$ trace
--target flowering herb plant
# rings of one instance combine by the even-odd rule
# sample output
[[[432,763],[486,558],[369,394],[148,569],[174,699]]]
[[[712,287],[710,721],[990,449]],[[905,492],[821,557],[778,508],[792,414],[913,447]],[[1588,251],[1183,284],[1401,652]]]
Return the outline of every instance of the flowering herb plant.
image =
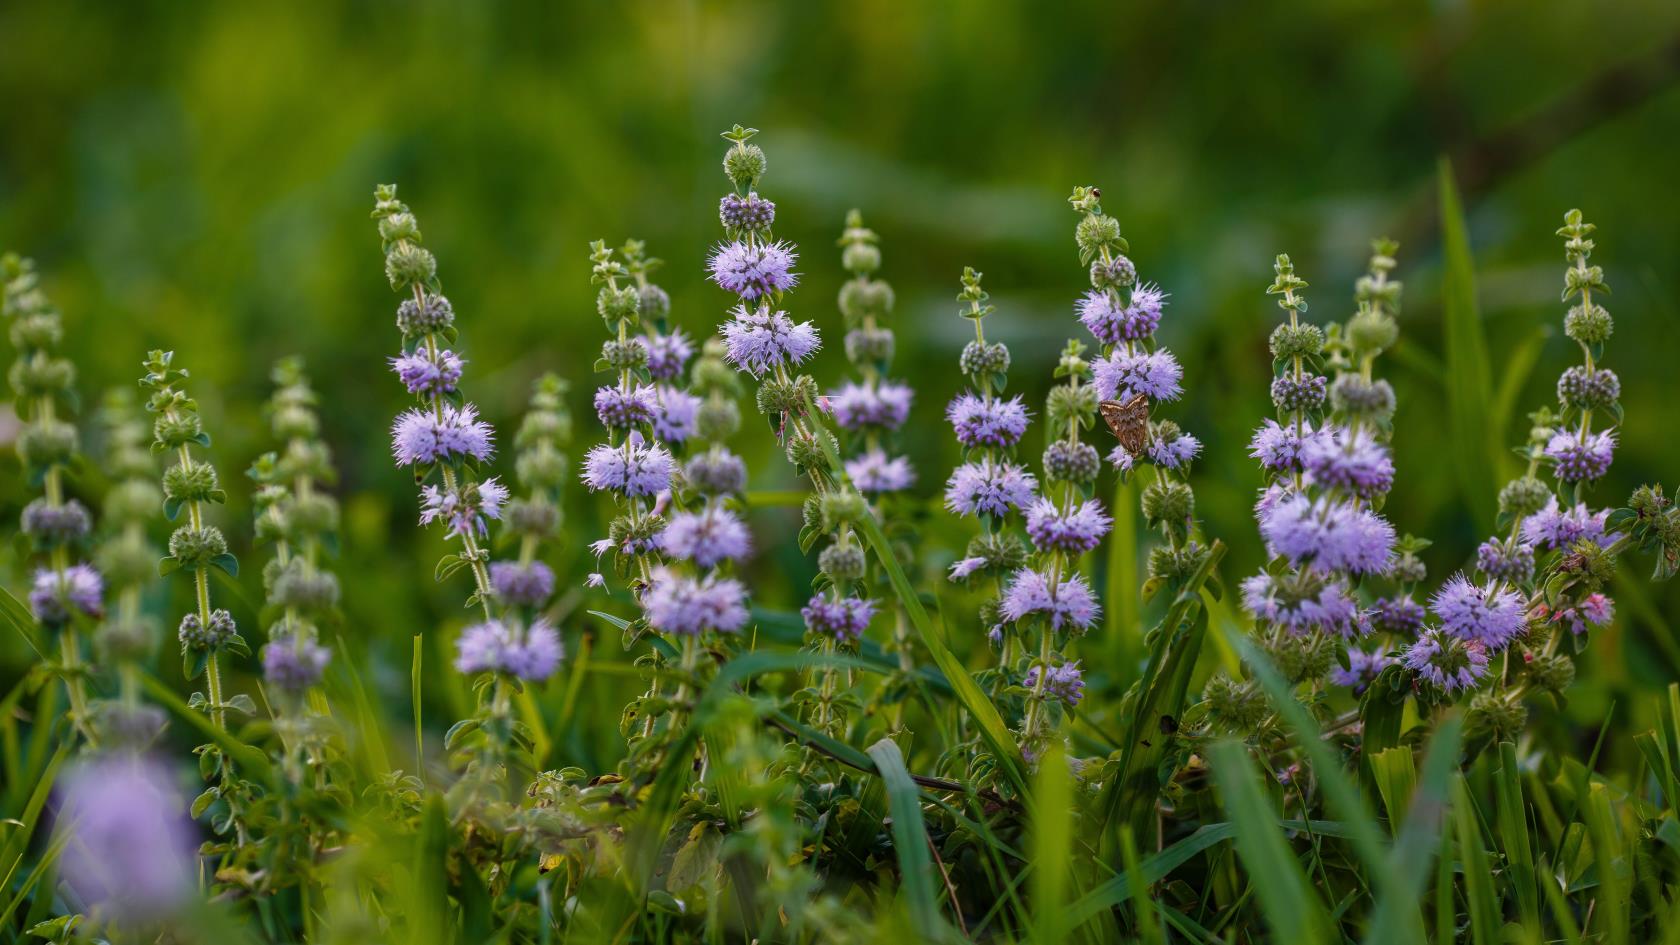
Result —
[[[1255,336],[1269,331],[1271,415],[1251,418],[1250,468],[1218,470],[1254,485],[1253,528],[1217,537],[1198,515],[1196,486],[1218,444],[1187,429],[1213,372],[1168,348],[1183,307],[1141,269],[1096,186],[1072,190],[1081,280],[1056,357],[1023,364],[1010,288],[968,266],[957,278],[959,392],[940,405],[917,399],[922,363],[899,356],[905,312],[884,271],[883,238],[853,209],[841,225],[836,318],[803,296],[823,265],[782,236],[757,130],[725,132],[719,239],[687,263],[725,298],[676,306],[644,242],[591,243],[585,259],[604,338],[590,384],[574,363],[533,378],[516,417],[467,341],[494,320],[451,303],[412,209],[380,185],[372,214],[396,306],[391,389],[390,458],[414,483],[384,541],[442,553],[430,572],[455,616],[415,627],[406,682],[365,628],[416,613],[389,598],[371,611],[356,563],[380,513],[340,499],[332,448],[355,404],[323,403],[299,359],[278,362],[246,494],[224,486],[207,427],[233,409],[159,350],[142,362],[151,442],[133,397],[117,392],[80,428],[74,366],[56,353],[66,327],[29,261],[7,255],[2,268],[23,501],[2,615],[31,649],[37,670],[1,702],[0,932],[50,941],[883,941],[1650,941],[1680,920],[1680,685],[1634,742],[1638,776],[1613,777],[1545,733],[1595,652],[1643,591],[1616,569],[1632,554],[1652,557],[1657,581],[1680,571],[1680,513],[1657,484],[1620,501],[1597,492],[1625,433],[1595,230],[1577,210],[1564,216],[1564,332],[1579,352],[1532,423],[1474,555],[1431,577],[1429,542],[1393,507],[1404,384],[1382,376],[1402,338],[1399,246],[1376,240],[1344,321],[1310,320],[1306,279],[1288,254],[1275,257],[1270,321],[1255,289]],[[582,749],[579,703],[610,702],[613,758]],[[781,459],[759,463],[738,402],[749,394]],[[573,409],[593,411],[588,447],[572,462]],[[812,578],[790,598],[760,578],[772,568]],[[174,626],[181,672],[157,660],[162,626]],[[957,461],[937,470],[925,460],[936,438],[954,442]],[[1258,569],[1221,575],[1233,548]],[[262,568],[241,578],[234,548]]]

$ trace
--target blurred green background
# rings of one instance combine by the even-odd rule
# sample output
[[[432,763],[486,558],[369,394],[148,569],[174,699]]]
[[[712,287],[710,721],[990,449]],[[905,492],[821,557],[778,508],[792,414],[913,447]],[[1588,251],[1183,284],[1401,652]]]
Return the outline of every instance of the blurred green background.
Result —
[[[246,466],[269,442],[261,411],[273,359],[302,353],[323,394],[326,432],[343,473],[345,637],[360,675],[399,718],[407,704],[410,636],[428,631],[428,677],[444,662],[463,589],[430,581],[441,539],[417,531],[412,486],[387,460],[385,426],[408,399],[383,366],[397,339],[369,210],[374,183],[395,180],[419,217],[464,330],[468,394],[510,432],[536,374],[553,369],[573,380],[580,448],[593,438],[589,368],[602,331],[588,282],[587,241],[640,236],[663,259],[677,323],[702,336],[720,319],[725,297],[701,279],[722,190],[720,130],[737,121],[758,127],[771,164],[761,191],[779,204],[778,234],[802,245],[804,279],[789,308],[838,340],[836,235],[853,205],[884,238],[885,275],[898,289],[899,372],[919,385],[909,450],[932,497],[956,456],[941,414],[969,328],[952,301],[963,264],[982,269],[1000,311],[987,330],[1013,345],[1015,384],[1039,404],[1083,286],[1065,197],[1075,183],[1100,185],[1144,275],[1173,293],[1162,335],[1187,367],[1188,399],[1167,411],[1208,444],[1195,481],[1206,530],[1234,547],[1223,572],[1230,583],[1259,565],[1249,507],[1261,477],[1245,454],[1249,432],[1268,411],[1266,337],[1278,313],[1264,294],[1274,253],[1292,253],[1319,319],[1345,318],[1373,236],[1400,238],[1404,343],[1379,366],[1398,388],[1397,485],[1386,510],[1400,529],[1436,539],[1426,556],[1436,580],[1462,565],[1491,523],[1480,519],[1499,480],[1482,459],[1457,455],[1446,424],[1436,187],[1438,158],[1450,157],[1463,190],[1496,389],[1517,363],[1503,438],[1514,446],[1574,351],[1562,334],[1560,214],[1578,205],[1596,225],[1618,325],[1606,361],[1621,374],[1628,413],[1615,470],[1593,501],[1621,502],[1634,484],[1680,474],[1674,403],[1680,349],[1674,168],[1680,167],[1680,6],[1673,4],[1297,2],[1265,9],[1222,3],[627,3],[59,3],[0,5],[0,246],[36,256],[65,317],[84,398],[133,381],[146,348],[171,348],[192,372],[233,498],[220,520],[250,562]],[[1613,700],[1680,675],[1680,591],[1666,587],[1621,599],[1619,629],[1599,638],[1572,711],[1594,721]],[[791,509],[754,512],[762,554],[747,568],[759,600],[785,610],[802,595],[812,569],[788,542]],[[616,710],[635,679],[603,671],[560,756],[599,766],[616,756]],[[759,489],[791,488],[792,479],[750,406],[742,438]],[[933,511],[929,570],[960,549],[967,528]],[[600,535],[601,507],[578,490],[571,500],[572,545]],[[457,717],[466,692],[440,671],[431,718]],[[27,495],[9,458],[0,507],[10,522]],[[846,368],[832,342],[814,371],[826,387]],[[950,611],[959,647],[979,638],[965,608]],[[7,638],[2,676],[16,678],[28,651]],[[595,622],[575,616],[567,629],[573,648]],[[246,569],[244,594],[260,600],[255,568]],[[574,557],[566,584],[589,569]]]

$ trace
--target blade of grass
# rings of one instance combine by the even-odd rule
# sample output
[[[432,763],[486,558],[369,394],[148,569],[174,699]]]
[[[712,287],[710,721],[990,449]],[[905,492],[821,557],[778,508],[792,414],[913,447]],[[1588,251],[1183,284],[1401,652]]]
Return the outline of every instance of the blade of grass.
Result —
[[[1446,367],[1445,376],[1450,425],[1460,461],[1453,464],[1459,473],[1460,487],[1479,527],[1491,526],[1493,519],[1493,498],[1500,482],[1500,469],[1506,464],[1501,440],[1494,439],[1488,411],[1492,398],[1491,369],[1476,295],[1473,260],[1464,217],[1450,163],[1444,157],[1439,164],[1439,207],[1443,253],[1442,310]]]
[[[1634,851],[1625,848],[1617,829],[1608,790],[1604,784],[1594,783],[1589,788],[1585,803],[1581,806],[1597,870],[1599,888],[1595,900],[1594,921],[1607,935],[1606,941],[1612,945],[1625,945],[1629,940],[1629,909],[1631,905],[1631,890],[1626,881]]]
[[[411,700],[415,741],[415,773],[424,783],[425,777],[422,713],[423,657],[423,635],[415,633],[412,640],[411,675]]]
[[[1510,741],[1499,743],[1500,767],[1495,778],[1498,799],[1497,816],[1499,836],[1509,875],[1508,884],[1513,890],[1524,927],[1534,939],[1540,935],[1539,895],[1536,883],[1537,872],[1528,827],[1527,805],[1524,801],[1515,747]]]
[[[1153,945],[1165,945],[1165,940],[1156,911],[1155,904],[1151,897],[1143,896],[1135,904],[1134,908],[1140,940]],[[1121,847],[1125,869],[1128,874],[1141,875],[1135,839],[1129,826],[1124,826],[1122,830]]]
[[[1463,777],[1454,777],[1453,782],[1453,812],[1460,867],[1470,919],[1471,941],[1477,945],[1496,945],[1499,941],[1499,928],[1502,912],[1492,881],[1492,869],[1486,853],[1478,820]]]
[[[1072,843],[1071,793],[1070,776],[1066,758],[1058,744],[1053,744],[1040,761],[1031,808],[1031,837],[1035,868],[1032,886],[1032,941],[1052,945],[1063,941],[1067,930],[1063,923]]]
[[[1462,719],[1454,714],[1440,722],[1425,757],[1421,777],[1405,803],[1403,824],[1398,828],[1386,881],[1376,903],[1366,942],[1370,945],[1401,945],[1424,940],[1424,918],[1420,908],[1431,858],[1439,847],[1443,824],[1448,810],[1451,775],[1457,772],[1462,738]],[[1411,753],[1409,747],[1404,750],[1406,772],[1411,772]],[[1450,897],[1450,862],[1447,863],[1448,888]],[[1403,749],[1391,749],[1383,754],[1391,755]]]
[[[907,770],[899,746],[889,739],[883,738],[867,749],[885,783],[892,820],[891,829],[895,852],[900,868],[901,888],[909,909],[911,921],[921,939],[930,942],[944,940],[946,931],[938,910],[937,892],[920,803],[920,791]]]
[[[1105,571],[1106,603],[1104,648],[1118,689],[1122,691],[1131,684],[1138,662],[1141,640],[1141,618],[1138,611],[1140,583],[1138,573],[1136,521],[1136,488],[1132,478],[1116,483],[1111,509],[1113,520]]]
[[[1239,743],[1222,740],[1211,747],[1210,754],[1215,780],[1223,797],[1224,807],[1236,831],[1235,841],[1239,857],[1261,903],[1262,915],[1275,941],[1304,945],[1324,942],[1331,926],[1323,904],[1278,827],[1276,811],[1257,783],[1246,749]]]

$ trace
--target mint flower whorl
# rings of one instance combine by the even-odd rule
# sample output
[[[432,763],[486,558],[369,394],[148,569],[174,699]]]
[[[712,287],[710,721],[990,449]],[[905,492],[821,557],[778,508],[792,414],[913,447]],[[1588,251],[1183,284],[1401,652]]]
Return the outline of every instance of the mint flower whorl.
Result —
[[[142,755],[106,754],[67,767],[53,790],[58,800],[55,820],[63,851],[57,863],[58,874],[96,920],[109,920],[121,926],[138,928],[166,917],[194,897],[199,838],[184,814],[187,805],[174,785],[172,770]]]
[[[954,514],[969,516],[987,516],[1002,520],[1012,509],[1024,511],[1036,496],[1037,479],[1017,465],[1005,462],[994,462],[988,458],[976,463],[966,463],[956,468],[948,480],[945,495],[945,507]]]
[[[820,338],[810,322],[796,323],[783,311],[771,311],[767,306],[751,310],[743,304],[732,309],[733,318],[722,326],[722,332],[727,348],[729,361],[756,379],[800,365],[820,347]]]
[[[1400,663],[1448,695],[1473,688],[1487,673],[1489,661],[1487,651],[1480,643],[1451,636],[1440,630],[1429,630],[1403,650]]]
[[[499,520],[510,492],[494,476],[481,482],[464,482],[456,487],[429,485],[422,487],[419,520],[420,525],[445,524],[452,535],[466,539],[487,538],[488,530],[486,520]]]
[[[398,415],[392,425],[392,452],[397,465],[402,466],[460,463],[469,460],[488,462],[493,454],[493,431],[489,424],[478,419],[477,408],[470,404],[459,406],[443,404],[436,409],[411,408]]]
[[[664,530],[660,534],[660,548],[670,559],[692,561],[701,568],[710,570],[725,561],[742,559],[750,552],[751,536],[745,524],[731,510],[708,503],[704,511],[678,513],[671,516]]]
[[[1142,341],[1153,336],[1161,321],[1166,295],[1158,286],[1147,284],[1133,288],[1129,300],[1122,304],[1117,294],[1106,289],[1093,289],[1082,298],[1077,307],[1080,321],[1098,342],[1106,346],[1122,346],[1129,341]]]
[[[84,562],[59,570],[49,567],[40,568],[35,571],[28,599],[31,609],[42,624],[49,627],[59,627],[69,622],[75,614],[98,619],[104,614],[103,596],[104,586],[102,577],[94,567]]]
[[[877,609],[876,601],[854,597],[833,599],[821,593],[813,596],[800,612],[809,634],[831,637],[837,643],[855,642],[864,634]]]
[[[425,396],[453,393],[463,373],[464,361],[452,351],[446,350],[434,351],[418,350],[412,353],[390,359],[391,367],[410,393]]]
[[[849,380],[826,397],[826,405],[838,425],[843,429],[854,432],[869,429],[892,431],[903,425],[909,414],[913,393],[907,385],[891,381],[879,381],[873,384],[862,384]]]
[[[858,491],[867,495],[876,495],[903,491],[912,487],[916,480],[915,472],[906,456],[893,457],[880,450],[870,450],[845,461],[843,465],[848,478]]]
[[[749,617],[745,604],[745,589],[738,581],[709,575],[698,579],[681,575],[667,568],[659,568],[654,571],[642,601],[650,625],[661,632],[681,636],[696,636],[707,631],[733,633],[742,629]]]
[[[708,262],[710,278],[720,287],[749,302],[771,295],[779,295],[797,285],[799,276],[791,270],[798,256],[791,244],[779,242],[767,243],[748,243],[734,241],[716,247]]]
[[[965,392],[954,398],[947,407],[946,415],[952,426],[961,445],[969,449],[981,447],[1011,448],[1018,444],[1029,425],[1029,413],[1020,396],[1005,400],[998,398],[984,398]]]
[[[1457,574],[1440,588],[1431,601],[1432,608],[1441,621],[1440,632],[1460,639],[1477,643],[1491,652],[1498,652],[1522,635],[1527,624],[1523,601],[1515,592],[1484,589],[1472,583],[1463,574]]]
[[[1026,510],[1026,530],[1034,543],[1041,551],[1055,551],[1077,555],[1095,549],[1109,530],[1112,521],[1097,500],[1086,500],[1065,513],[1055,502],[1040,498]]]
[[[1520,526],[1523,541],[1543,551],[1567,548],[1578,541],[1587,540],[1605,547],[1612,541],[1605,528],[1610,510],[1591,512],[1584,503],[1578,503],[1568,510],[1562,510],[1555,495],[1550,497],[1544,508],[1522,519]]]
[[[1040,617],[1047,620],[1052,629],[1083,633],[1093,625],[1101,610],[1083,576],[1074,575],[1056,583],[1032,568],[1022,568],[1015,573],[1009,584],[1001,603],[1000,613],[1006,621],[1013,623],[1031,617]]]
[[[631,499],[655,496],[669,488],[674,462],[669,452],[659,444],[642,441],[633,433],[623,446],[600,444],[590,449],[586,455],[582,479],[591,491],[611,491]]]
[[[544,619],[538,618],[525,627],[499,620],[491,620],[471,625],[465,629],[457,640],[456,669],[464,674],[487,672],[504,673],[528,682],[542,682],[554,674],[563,655],[562,645],[556,629]]]
[[[1241,586],[1244,607],[1257,619],[1278,628],[1293,636],[1322,632],[1341,637],[1361,636],[1370,629],[1368,616],[1361,608],[1346,583],[1340,579],[1327,579],[1307,572],[1286,574],[1280,577],[1264,574],[1255,575],[1244,580]]]
[[[1140,395],[1155,401],[1175,401],[1182,393],[1181,383],[1183,371],[1173,354],[1165,349],[1152,352],[1132,352],[1118,351],[1096,362],[1093,371],[1097,392],[1103,400],[1130,401]]]
[[[686,334],[679,328],[668,334],[651,336],[644,341],[647,351],[647,368],[651,377],[658,381],[672,381],[681,377],[689,359],[694,355],[694,349]]]
[[[1350,688],[1356,696],[1362,694],[1387,667],[1397,662],[1396,658],[1380,651],[1367,651],[1350,646],[1345,653],[1349,664],[1345,667],[1338,665],[1331,669],[1329,677],[1332,684]]]
[[[1595,480],[1605,475],[1611,465],[1615,444],[1615,435],[1609,431],[1581,435],[1566,431],[1559,431],[1549,439],[1544,449],[1545,456],[1552,463],[1554,476],[1561,482],[1570,484]]]
[[[1051,667],[1043,676],[1043,690],[1045,694],[1071,708],[1077,705],[1082,699],[1084,686],[1083,674],[1077,659]],[[1042,668],[1039,664],[1030,667],[1022,683],[1025,688],[1032,689],[1038,687]]]

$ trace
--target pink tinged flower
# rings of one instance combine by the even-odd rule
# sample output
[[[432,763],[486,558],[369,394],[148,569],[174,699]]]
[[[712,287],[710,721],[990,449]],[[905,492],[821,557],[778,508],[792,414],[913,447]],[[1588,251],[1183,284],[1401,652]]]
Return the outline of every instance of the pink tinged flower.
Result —
[[[646,385],[638,385],[627,388],[610,385],[605,385],[598,388],[594,396],[594,404],[600,423],[610,429],[625,429],[651,423],[657,411],[656,393],[653,387]]]
[[[650,584],[643,594],[641,602],[650,625],[661,632],[678,635],[696,635],[709,630],[728,633],[739,631],[747,621],[749,615],[744,603],[745,589],[738,581],[709,575],[700,579],[684,576],[663,567],[655,570]]]
[[[645,443],[633,435],[625,445],[597,444],[586,455],[581,478],[591,491],[611,490],[633,498],[654,496],[668,488],[673,466],[671,455],[661,445]]]
[[[1101,399],[1127,402],[1141,394],[1154,401],[1169,401],[1177,399],[1181,393],[1182,368],[1170,352],[1163,349],[1152,352],[1127,353],[1124,349],[1116,351],[1107,358],[1098,359],[1093,365],[1093,379]]]
[[[1087,500],[1065,513],[1051,500],[1040,498],[1026,510],[1026,530],[1036,546],[1041,550],[1080,554],[1094,549],[1109,531],[1111,520],[1097,499]]]
[[[691,438],[696,432],[701,399],[697,396],[675,387],[664,386],[658,389],[653,420],[653,434],[656,439],[669,444],[679,444]]]
[[[896,381],[880,381],[875,383],[848,382],[826,396],[824,408],[833,415],[837,424],[845,429],[854,431],[864,429],[897,430],[908,417],[914,393],[907,385]]]
[[[1009,448],[1019,442],[1029,424],[1029,413],[1019,395],[1007,400],[996,398],[983,398],[970,393],[963,393],[954,398],[947,407],[946,414],[960,444],[966,448],[984,447]]]
[[[902,491],[914,486],[915,472],[906,456],[892,457],[879,450],[872,450],[845,461],[844,468],[854,487],[860,492],[866,494],[881,494]]]
[[[1569,431],[1559,431],[1550,438],[1544,450],[1546,456],[1553,464],[1554,475],[1562,482],[1578,482],[1598,479],[1608,471],[1612,461],[1616,438],[1612,432],[1605,431],[1583,437]]]
[[[1048,619],[1052,628],[1058,630],[1066,629],[1083,632],[1094,623],[1101,610],[1082,576],[1075,575],[1054,586],[1040,573],[1030,568],[1021,568],[1013,576],[1000,605],[1000,613],[1006,621],[1017,622],[1032,615],[1041,615]]]
[[[723,508],[708,506],[704,511],[680,513],[671,517],[659,538],[659,547],[670,557],[677,560],[692,560],[700,567],[709,569],[726,560],[737,560],[746,556],[751,546],[751,538],[747,528],[733,512]]]
[[[820,347],[820,338],[810,322],[794,323],[785,312],[771,310],[767,307],[751,310],[744,306],[737,306],[732,312],[733,318],[722,326],[727,360],[754,377],[760,377],[779,366],[796,365],[802,362]]]
[[[481,462],[488,461],[493,454],[493,431],[489,424],[477,419],[477,408],[470,404],[458,406],[444,404],[438,410],[413,408],[399,414],[392,426],[392,451],[398,466],[457,461],[470,458]]]
[[[464,361],[452,351],[446,350],[433,351],[422,347],[407,355],[390,359],[391,367],[410,393],[425,396],[441,395],[455,391],[462,374]]]
[[[780,242],[751,244],[741,241],[732,241],[715,248],[708,262],[710,278],[723,289],[739,296],[746,301],[752,301],[774,293],[778,294],[796,286],[799,276],[791,270],[798,258],[791,244]]]
[[[144,923],[161,919],[184,905],[195,893],[198,838],[168,769],[144,756],[114,753],[78,763],[60,776],[54,790],[59,799],[56,829],[62,842],[56,871],[87,909],[121,923]]]
[[[1525,607],[1518,593],[1507,590],[1497,591],[1474,584],[1462,574],[1457,574],[1443,585],[1431,600],[1431,607],[1441,620],[1441,632],[1463,640],[1476,642],[1491,651],[1502,650],[1524,632],[1526,621]]]
[[[1302,466],[1316,484],[1368,499],[1385,493],[1392,487],[1395,470],[1386,448],[1367,431],[1360,429],[1356,431],[1336,430],[1327,435],[1304,439],[1300,447],[1300,459]]]
[[[1416,673],[1419,678],[1432,684],[1447,694],[1472,688],[1486,675],[1489,661],[1486,648],[1479,643],[1450,636],[1439,630],[1430,630],[1420,637],[1404,650],[1400,658],[1401,664]]]
[[[1567,627],[1576,635],[1587,632],[1589,628],[1602,628],[1610,624],[1614,617],[1614,604],[1612,599],[1601,593],[1596,592],[1588,595],[1574,605],[1560,608],[1549,617],[1551,621]]]
[[[862,637],[878,607],[873,600],[855,597],[848,597],[832,600],[821,593],[812,597],[801,611],[808,632],[814,635],[831,637],[837,642],[850,642]]]
[[[1037,485],[1036,479],[1016,465],[1008,463],[996,463],[989,460],[978,463],[968,463],[957,467],[947,482],[945,501],[947,509],[956,514],[1001,517],[1011,508],[1025,508],[1035,497]]]

